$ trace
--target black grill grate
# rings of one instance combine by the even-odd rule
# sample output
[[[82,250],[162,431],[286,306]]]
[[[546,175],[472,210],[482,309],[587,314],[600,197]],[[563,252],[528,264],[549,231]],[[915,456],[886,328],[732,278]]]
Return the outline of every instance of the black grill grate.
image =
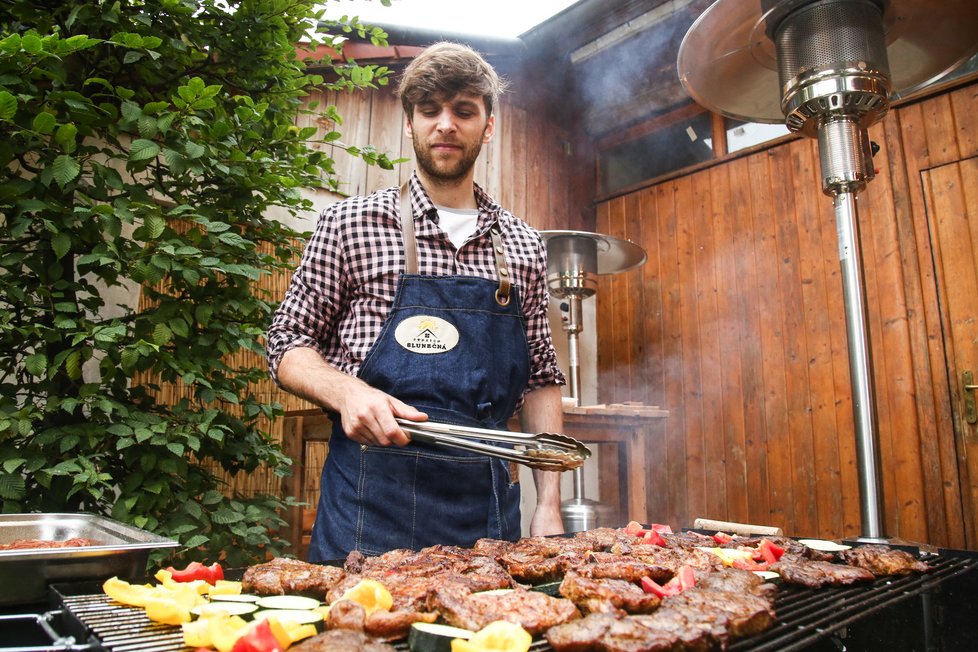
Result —
[[[814,590],[795,587],[781,588],[775,603],[777,623],[764,633],[738,641],[730,646],[731,652],[785,652],[805,649],[820,641],[845,631],[850,625],[870,618],[873,614],[930,592],[940,591],[944,583],[978,569],[978,557],[966,555],[945,555],[927,560],[935,569],[929,574],[880,579],[871,584],[839,588],[833,587]],[[93,649],[108,652],[186,652],[180,628],[157,624],[149,620],[142,609],[118,605],[101,593],[70,595],[62,594],[61,599],[66,614],[100,644]],[[531,648],[532,652],[543,652],[551,649],[545,640],[535,642]],[[402,640],[394,645],[399,651],[409,650]],[[969,578],[969,584],[978,585],[978,577]]]

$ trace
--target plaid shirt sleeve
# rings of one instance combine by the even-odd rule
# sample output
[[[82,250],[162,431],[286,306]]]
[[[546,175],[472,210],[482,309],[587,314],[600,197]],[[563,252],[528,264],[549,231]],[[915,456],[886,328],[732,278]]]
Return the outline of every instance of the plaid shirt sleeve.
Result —
[[[553,384],[562,385],[566,382],[558,364],[552,338],[552,331],[548,313],[550,298],[547,282],[547,267],[546,248],[538,232],[520,221],[521,228],[528,229],[534,242],[534,254],[527,259],[528,267],[522,276],[526,280],[522,289],[522,310],[527,323],[527,334],[531,373],[527,389],[529,391]]]
[[[267,335],[266,349],[271,377],[278,383],[277,371],[282,357],[289,349],[300,347],[312,348],[329,360],[334,341],[339,310],[343,304],[345,283],[342,267],[342,250],[339,230],[335,228],[336,217],[336,204],[324,210],[310,239],[306,246],[300,263],[293,275],[286,295],[275,313]]]

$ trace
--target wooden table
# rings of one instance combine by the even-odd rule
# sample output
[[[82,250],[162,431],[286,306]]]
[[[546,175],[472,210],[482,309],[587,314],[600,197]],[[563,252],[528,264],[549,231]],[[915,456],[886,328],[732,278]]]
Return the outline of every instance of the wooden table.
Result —
[[[647,451],[656,449],[656,440],[661,438],[668,411],[649,406],[635,407],[610,405],[606,407],[564,407],[564,432],[585,443],[600,446],[601,453],[598,474],[602,502],[616,508],[619,519],[647,522],[648,471],[646,462]],[[308,444],[328,442],[331,425],[329,418],[318,408],[290,411],[285,415],[283,449],[294,461],[293,475],[284,481],[285,492],[308,505],[292,508],[287,518],[289,534],[298,555],[303,558],[316,505],[307,499],[305,488]],[[518,430],[518,420],[509,427]]]
[[[648,470],[646,462],[647,449],[654,448],[654,440],[661,437],[668,410],[646,407],[630,409],[610,406],[604,409],[592,407],[564,407],[564,432],[588,444],[601,445],[598,476],[602,503],[617,506],[619,518],[624,521],[635,520],[643,523],[647,522]]]

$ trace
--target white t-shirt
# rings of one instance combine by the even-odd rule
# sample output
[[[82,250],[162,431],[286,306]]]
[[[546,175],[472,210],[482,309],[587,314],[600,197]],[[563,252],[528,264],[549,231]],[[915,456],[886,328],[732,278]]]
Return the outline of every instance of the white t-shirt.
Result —
[[[448,208],[436,205],[439,216],[439,224],[458,250],[477,228],[478,209],[462,209]]]

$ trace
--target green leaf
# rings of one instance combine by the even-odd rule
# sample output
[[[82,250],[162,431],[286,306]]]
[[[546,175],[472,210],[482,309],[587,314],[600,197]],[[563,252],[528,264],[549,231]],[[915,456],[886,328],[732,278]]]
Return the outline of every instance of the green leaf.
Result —
[[[7,500],[20,500],[24,498],[26,494],[26,486],[24,478],[19,475],[6,473],[0,475],[0,498]]]
[[[40,377],[46,375],[47,367],[48,363],[47,356],[43,354],[33,354],[26,357],[24,361],[25,369],[34,376]]]
[[[208,536],[198,534],[198,535],[193,536],[183,542],[183,545],[188,548],[195,548],[206,545],[210,540]]]
[[[158,345],[165,345],[171,341],[173,335],[171,329],[165,324],[161,323],[156,325],[153,331],[153,342]]]
[[[211,517],[213,522],[218,525],[226,525],[242,521],[245,517],[240,513],[225,507],[222,507],[215,512]]]
[[[144,224],[147,230],[149,238],[154,240],[160,237],[166,229],[166,222],[164,218],[157,213],[150,213],[145,217]]]
[[[18,103],[15,97],[9,92],[5,90],[0,90],[0,119],[9,121],[13,118],[17,111]]]
[[[57,233],[51,240],[52,246],[56,256],[59,259],[63,258],[71,248],[71,238],[69,234],[62,231]]]
[[[54,177],[58,184],[63,188],[80,175],[81,168],[78,162],[69,155],[58,155],[53,164]]]
[[[76,138],[78,130],[74,124],[69,123],[59,126],[56,132],[55,137],[56,142],[68,153],[73,152],[76,148]]]
[[[39,133],[44,134],[51,134],[56,125],[56,119],[54,115],[45,111],[42,111],[36,115],[32,123],[32,128]]]
[[[129,161],[141,161],[155,158],[160,152],[160,148],[158,144],[152,141],[144,139],[137,139],[132,142],[130,148]]]

